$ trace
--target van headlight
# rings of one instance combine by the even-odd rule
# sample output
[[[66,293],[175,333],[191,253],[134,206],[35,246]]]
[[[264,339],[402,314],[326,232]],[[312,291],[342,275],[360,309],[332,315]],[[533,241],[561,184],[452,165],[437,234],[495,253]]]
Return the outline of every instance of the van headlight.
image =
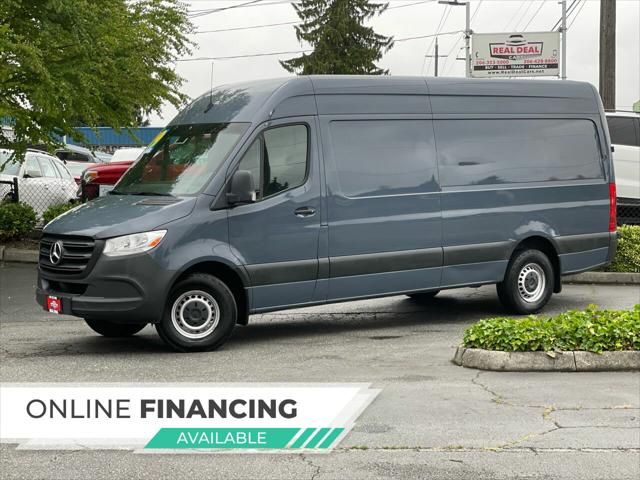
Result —
[[[127,235],[113,238],[106,240],[105,246],[102,253],[107,256],[122,256],[145,252],[155,248],[163,239],[167,231],[165,230],[160,230]]]

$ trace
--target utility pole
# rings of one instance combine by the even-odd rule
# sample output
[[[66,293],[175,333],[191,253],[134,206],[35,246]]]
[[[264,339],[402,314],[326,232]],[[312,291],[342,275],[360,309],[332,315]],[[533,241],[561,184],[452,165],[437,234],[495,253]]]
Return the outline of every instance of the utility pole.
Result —
[[[435,42],[435,48],[434,55],[426,55],[424,56],[434,58],[435,62],[434,72],[434,76],[437,77],[439,76],[439,58],[443,58],[448,56],[446,55],[439,55],[439,50],[438,37],[436,37]]]
[[[566,67],[567,61],[566,57],[567,45],[567,24],[566,26],[567,9],[566,0],[561,0],[562,12],[562,21],[560,30],[562,35],[561,56],[561,62],[562,60],[561,69],[561,79],[565,81],[567,77],[566,72]]]
[[[471,74],[471,66],[470,43],[472,32],[470,25],[470,0],[463,3],[459,2],[459,0],[439,0],[438,3],[453,6],[465,6],[466,13],[465,32],[465,76],[470,78]]]
[[[615,41],[616,41],[616,0],[601,0],[600,7],[600,27],[599,72],[599,92],[605,109],[610,110],[615,109],[616,57]]]

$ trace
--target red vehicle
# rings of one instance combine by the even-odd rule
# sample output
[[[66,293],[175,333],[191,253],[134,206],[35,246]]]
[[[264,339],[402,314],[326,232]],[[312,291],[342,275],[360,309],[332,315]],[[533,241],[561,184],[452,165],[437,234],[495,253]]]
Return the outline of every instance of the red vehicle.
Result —
[[[81,182],[81,197],[83,201],[92,199],[105,194],[110,191],[124,173],[140,156],[143,152],[145,148],[123,148],[115,151],[109,163],[99,164],[84,171]]]
[[[81,198],[84,200],[89,200],[105,194],[112,189],[115,184],[129,167],[134,163],[134,160],[129,160],[103,164],[99,164],[84,171],[81,182]]]

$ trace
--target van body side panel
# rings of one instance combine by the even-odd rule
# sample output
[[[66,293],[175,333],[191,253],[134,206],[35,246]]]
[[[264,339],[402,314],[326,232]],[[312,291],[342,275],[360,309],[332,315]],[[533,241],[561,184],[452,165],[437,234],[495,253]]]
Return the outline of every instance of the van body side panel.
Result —
[[[435,146],[426,95],[412,99],[412,113],[421,108],[424,113],[401,115],[394,113],[370,114],[365,115],[357,112],[369,112],[372,108],[368,95],[343,95],[343,102],[337,104],[333,95],[317,95],[318,112],[340,112],[319,116],[323,141],[327,188],[329,254],[329,301],[439,288],[442,262],[440,196],[435,159]],[[391,97],[380,101],[380,110],[391,112],[397,105]]]
[[[541,237],[549,240],[558,252],[562,274],[593,268],[607,262],[609,242],[608,226],[609,212],[608,186],[605,180],[605,160],[601,151],[598,116],[568,118],[518,115],[512,117],[477,115],[467,118],[457,115],[434,116],[442,196],[444,266],[442,286],[453,286],[468,283],[492,283],[502,281],[513,250],[519,242],[530,237]]]

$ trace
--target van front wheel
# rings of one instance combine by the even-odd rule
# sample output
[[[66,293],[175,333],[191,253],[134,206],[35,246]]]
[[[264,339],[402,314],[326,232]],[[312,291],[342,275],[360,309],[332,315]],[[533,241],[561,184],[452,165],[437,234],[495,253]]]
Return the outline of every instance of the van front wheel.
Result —
[[[175,350],[183,352],[213,350],[219,347],[230,337],[237,320],[237,307],[233,294],[222,281],[212,275],[197,273],[188,276],[178,282],[172,290],[161,321],[156,326],[159,335],[165,343]]]
[[[504,306],[515,313],[522,314],[531,314],[540,311],[546,304],[552,295],[554,282],[554,269],[549,259],[542,251],[531,249],[515,252],[508,266],[504,281],[497,285],[497,293]]]

